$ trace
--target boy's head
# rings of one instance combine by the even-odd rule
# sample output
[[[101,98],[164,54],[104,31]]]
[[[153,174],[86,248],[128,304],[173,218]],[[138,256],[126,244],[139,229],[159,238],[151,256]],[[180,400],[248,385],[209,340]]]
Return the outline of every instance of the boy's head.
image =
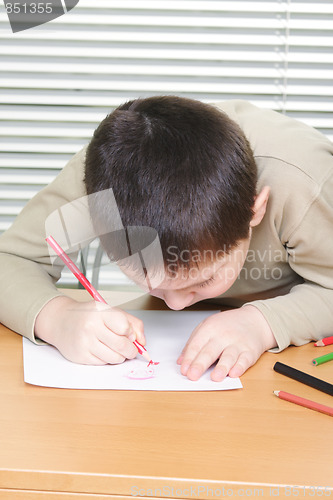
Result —
[[[226,115],[212,106],[193,100],[171,96],[165,96],[134,100],[122,105],[105,118],[96,130],[87,150],[85,173],[85,182],[88,195],[112,188],[124,228],[130,226],[154,228],[159,236],[165,267],[168,272],[171,259],[172,271],[199,267],[201,255],[226,254],[242,240],[248,237],[256,193],[257,169],[250,146],[241,129]],[[104,248],[116,260],[122,257],[117,244],[107,230],[112,224],[108,217],[113,217],[103,203],[99,205],[97,196],[91,209],[93,222],[99,235],[105,233],[101,238]]]

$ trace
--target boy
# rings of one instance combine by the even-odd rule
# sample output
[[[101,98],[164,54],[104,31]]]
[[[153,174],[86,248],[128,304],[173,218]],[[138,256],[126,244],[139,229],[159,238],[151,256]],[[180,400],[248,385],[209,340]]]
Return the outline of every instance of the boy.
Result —
[[[143,324],[130,314],[94,304],[79,304],[58,292],[54,284],[60,275],[60,266],[52,266],[45,240],[45,220],[58,208],[88,194],[92,223],[106,251],[113,259],[122,259],[118,238],[112,238],[115,212],[110,209],[112,196],[124,228],[152,227],[158,234],[164,268],[153,262],[145,277],[161,276],[153,286],[149,286],[151,294],[162,298],[170,308],[178,310],[201,300],[210,299],[235,308],[209,316],[192,333],[178,360],[182,374],[196,381],[211,364],[218,361],[210,377],[217,382],[227,375],[240,377],[268,348],[278,352],[291,344],[300,345],[333,333],[333,241],[331,237],[333,221],[333,146],[323,135],[307,126],[274,112],[260,109],[244,101],[228,101],[212,106],[188,99],[169,96],[135,100],[125,104],[106,117],[97,129],[87,149],[78,153],[53,182],[32,200],[0,240],[1,268],[0,319],[6,325],[36,342],[40,339],[56,346],[63,355],[74,362],[92,364],[118,363],[136,356],[137,351],[132,342],[136,338],[144,344]],[[144,281],[134,267],[125,265],[124,271],[140,285]],[[110,204],[104,198],[94,194],[110,192]]]

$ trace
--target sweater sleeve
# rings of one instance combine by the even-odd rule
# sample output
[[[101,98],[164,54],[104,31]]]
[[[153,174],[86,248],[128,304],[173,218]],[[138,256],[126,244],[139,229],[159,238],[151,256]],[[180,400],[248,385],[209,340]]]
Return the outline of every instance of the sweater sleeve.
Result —
[[[272,350],[278,352],[290,345],[301,345],[313,340],[317,340],[333,333],[333,179],[332,168],[330,174],[323,181],[316,195],[309,205],[300,222],[285,239],[284,244],[287,249],[290,267],[305,281],[293,287],[287,295],[279,296],[270,299],[253,301],[249,303],[261,311],[270,325],[277,341],[278,347]],[[329,161],[332,162],[332,156]]]
[[[58,260],[53,262],[50,257],[48,246],[45,241],[46,233],[45,224],[49,216],[61,206],[85,195],[85,190],[83,181],[85,148],[73,157],[51,184],[42,190],[27,204],[11,226],[0,238],[0,267],[1,271],[0,290],[0,321],[9,328],[27,337],[34,342],[39,342],[34,335],[34,325],[36,317],[45,304],[53,298],[62,294],[54,285],[60,277],[63,266]]]

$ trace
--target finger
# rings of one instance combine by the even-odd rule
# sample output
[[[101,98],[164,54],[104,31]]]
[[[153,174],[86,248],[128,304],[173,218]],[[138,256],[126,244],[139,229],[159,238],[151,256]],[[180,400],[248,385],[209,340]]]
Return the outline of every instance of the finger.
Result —
[[[107,328],[118,335],[129,335],[133,334],[132,326],[128,320],[126,313],[120,310],[113,309],[109,309],[104,312],[104,323]]]
[[[176,362],[177,362],[178,365],[181,365],[184,359],[184,355],[181,353]]]
[[[193,340],[194,337],[197,329],[195,329],[187,341],[180,354],[177,360],[177,364],[182,364],[185,359],[190,361],[195,358],[207,341],[207,339],[203,339],[201,343],[199,338]]]
[[[110,348],[106,345],[101,342],[97,342],[92,348],[90,353],[96,360],[98,364],[119,364],[125,361],[126,357],[117,352]]]
[[[184,356],[189,347],[193,341],[193,340],[197,335],[197,333],[201,325],[201,322],[200,324],[196,326],[194,330],[193,330],[186,343],[182,350],[180,355],[178,359],[181,357],[185,357]],[[207,340],[206,339],[202,342],[202,346],[201,347],[205,344]],[[200,341],[197,343],[200,344]],[[197,339],[196,339],[197,341],[199,340]]]
[[[230,369],[229,374],[230,377],[239,377],[244,374],[247,369],[254,364],[256,360],[253,355],[249,352],[244,352],[242,353],[241,353],[235,365]]]
[[[216,341],[216,339],[211,339],[200,351],[196,357],[189,366],[187,370],[186,376],[191,380],[195,381],[199,379],[202,375],[216,360],[220,354],[221,350],[220,342]],[[184,363],[186,362],[184,359]]]
[[[197,325],[191,334],[181,352],[177,360],[177,364],[182,364],[184,360],[192,358],[193,359],[197,354],[207,343],[214,335],[216,332],[216,327],[211,324],[211,319],[216,317],[218,315],[214,315],[205,319]]]
[[[137,356],[138,350],[130,339],[123,335],[119,335],[106,328],[100,330],[97,335],[97,339],[99,340],[99,343],[101,343],[109,349],[124,358],[131,359]]]
[[[107,362],[106,362],[92,354],[91,352],[79,353],[77,355],[73,356],[68,356],[67,353],[66,353],[62,351],[62,354],[64,357],[72,362],[83,365],[97,365],[101,366],[107,364]]]
[[[217,364],[211,374],[211,379],[214,381],[219,382],[223,380],[229,373],[231,369],[236,363],[239,358],[239,353],[238,349],[234,346],[228,346],[223,351]]]
[[[198,356],[202,349],[205,346],[200,343],[196,342],[198,341],[194,341],[188,345],[185,350],[180,356],[178,359],[181,359],[181,373],[185,376],[187,376],[188,371],[194,361]]]
[[[142,320],[136,317],[129,314],[128,315],[128,320],[132,328],[134,338],[131,338],[132,341],[137,340],[141,345],[145,345],[146,341],[144,333],[144,325]]]
[[[188,369],[192,362],[207,343],[207,339],[203,334],[202,336],[198,335],[198,331],[199,331],[201,327],[201,322],[193,331],[188,339],[179,356],[176,363],[182,365],[181,369],[181,373],[186,376]]]

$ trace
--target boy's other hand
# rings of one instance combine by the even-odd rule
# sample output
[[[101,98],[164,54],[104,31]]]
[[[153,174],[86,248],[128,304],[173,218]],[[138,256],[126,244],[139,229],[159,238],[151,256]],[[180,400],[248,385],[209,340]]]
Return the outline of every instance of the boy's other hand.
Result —
[[[96,302],[78,302],[67,297],[56,297],[46,304],[37,317],[35,325],[35,336],[56,347],[64,357],[75,363],[98,365],[122,363],[126,359],[133,359],[139,353],[132,341],[137,339],[141,344],[145,344],[142,321],[135,317],[119,309],[113,308],[105,304]]]
[[[218,313],[208,317],[197,326],[190,337],[177,361],[181,366],[181,373],[194,381],[198,380],[209,367],[217,360],[219,360],[211,373],[211,379],[218,382],[223,380],[226,376],[237,377],[241,376],[248,368],[254,364],[265,351],[276,346],[276,341],[269,326],[261,312],[253,306],[249,305],[238,309]]]

